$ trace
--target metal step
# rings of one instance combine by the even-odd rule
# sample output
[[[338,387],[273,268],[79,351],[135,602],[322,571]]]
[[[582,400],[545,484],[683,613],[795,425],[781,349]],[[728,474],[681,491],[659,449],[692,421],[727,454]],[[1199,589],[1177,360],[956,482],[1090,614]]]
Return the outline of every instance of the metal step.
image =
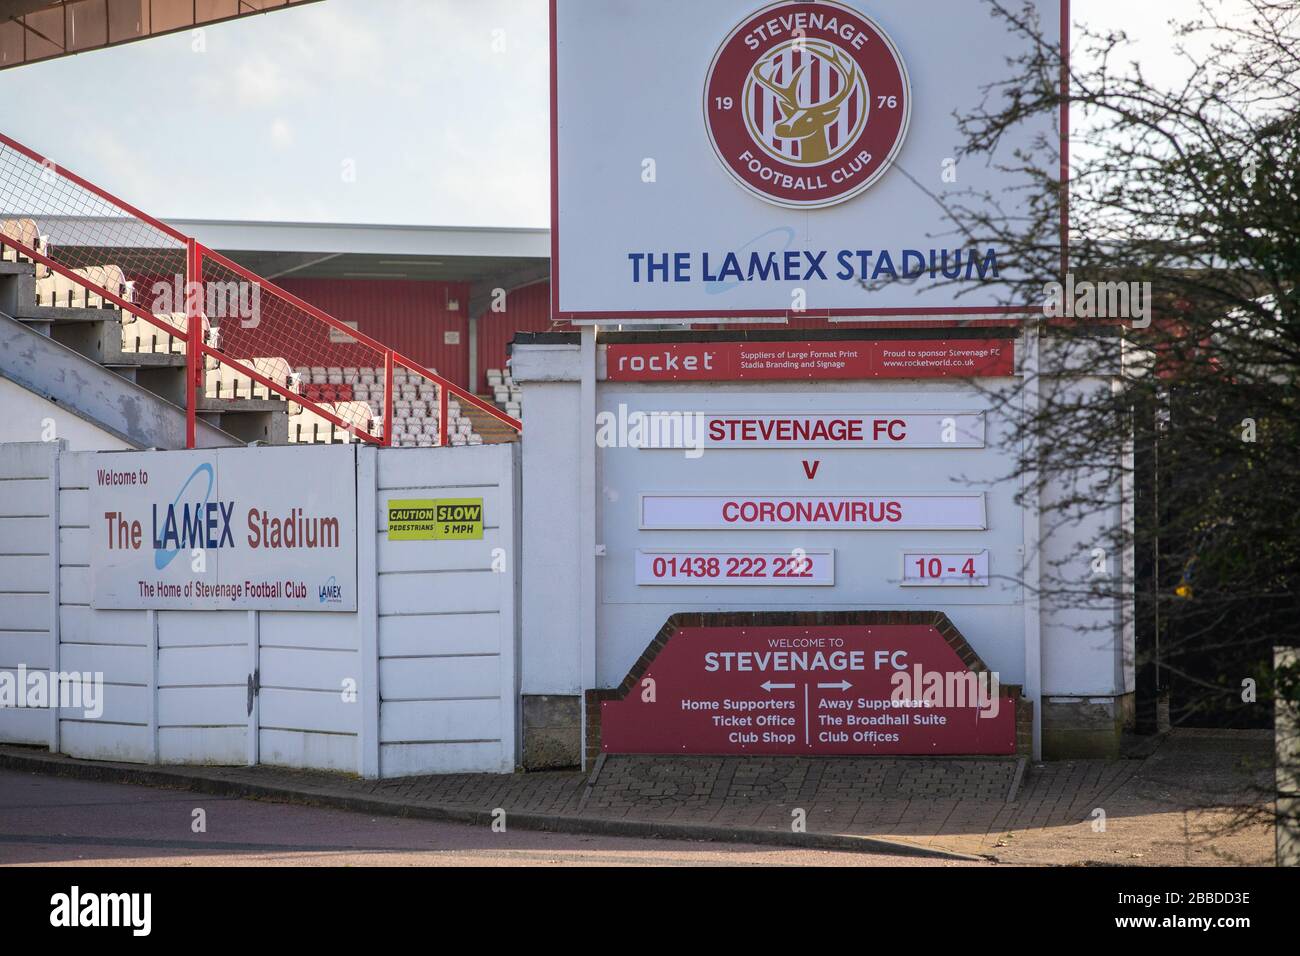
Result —
[[[0,311],[0,375],[138,448],[178,449],[186,447],[186,414],[184,408],[137,384]],[[206,421],[199,421],[196,433],[198,447],[212,447],[242,444],[241,439]]]
[[[196,413],[198,417],[247,443],[257,441],[278,445],[287,444],[289,435],[288,416],[288,402],[269,399],[222,399],[203,396],[197,399]]]
[[[185,408],[186,355],[169,352],[130,352],[122,350],[122,315],[118,310],[35,305],[35,268],[31,263],[0,261],[0,313],[118,377],[174,406]],[[279,445],[288,444],[288,403],[280,400],[199,398],[195,414],[211,428],[242,442],[260,441]],[[154,329],[141,319],[142,333],[149,334]],[[166,333],[158,329],[159,341],[166,339]]]
[[[515,429],[485,412],[465,402],[461,404],[461,414],[469,418],[473,424],[474,431],[480,435],[484,444],[507,443],[518,442],[519,434]],[[492,404],[492,399],[487,396],[480,396],[487,404]]]
[[[99,308],[44,306],[37,303],[35,270],[30,263],[1,262],[0,266],[8,267],[0,270],[0,310],[12,317],[25,321],[59,323],[95,322],[121,316],[114,308]]]
[[[34,269],[30,264],[5,262],[6,269],[0,271],[0,310],[37,332],[77,352],[128,381],[152,392],[171,404],[184,406],[186,355],[167,352],[127,352],[123,350],[121,313],[114,309],[40,306],[35,304]]]

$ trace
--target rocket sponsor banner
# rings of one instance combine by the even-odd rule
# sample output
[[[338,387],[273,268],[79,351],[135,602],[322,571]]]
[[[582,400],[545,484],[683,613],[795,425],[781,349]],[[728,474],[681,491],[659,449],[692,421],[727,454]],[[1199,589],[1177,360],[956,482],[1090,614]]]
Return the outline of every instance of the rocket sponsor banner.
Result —
[[[1024,279],[1024,265],[999,244],[964,241],[951,226],[945,196],[998,197],[997,215],[1028,215],[1026,179],[1015,171],[1017,151],[1032,152],[1060,138],[1050,115],[1005,132],[990,162],[958,162],[952,116],[977,113],[987,89],[1009,78],[1008,64],[1031,45],[991,10],[967,0],[881,3],[868,0],[625,0],[551,0],[553,317],[578,322],[785,317],[803,312],[834,317],[994,315],[1038,310],[1039,302],[1006,303],[1007,282]],[[1029,0],[1049,44],[1059,43],[1062,0]]]
[[[89,489],[92,607],[109,609],[199,609],[353,611],[357,608],[355,451],[349,446],[294,447],[106,454],[97,456]]]
[[[983,448],[985,443],[984,414],[976,412],[924,412],[868,411],[812,414],[792,412],[687,412],[682,414],[700,418],[690,437],[683,428],[654,428],[655,412],[644,413],[647,423],[641,448],[681,449],[689,447],[755,449],[786,448]],[[703,442],[698,446],[687,439],[700,436]]]
[[[987,529],[984,492],[946,494],[835,494],[813,495],[781,494],[642,494],[640,501],[641,530],[983,530]]]
[[[650,549],[636,551],[635,574],[637,585],[774,586],[829,586],[834,584],[834,551],[829,549],[747,550]]]
[[[606,351],[606,380],[615,381],[816,380],[969,377],[1000,377],[1014,374],[1014,345],[1012,339],[986,339],[783,342],[718,342],[643,344],[609,344]]]
[[[820,627],[696,627],[677,630],[624,699],[601,702],[601,748],[608,753],[679,754],[1010,754],[1016,752],[1015,702],[988,672],[972,672],[933,626],[901,625],[835,625]]]

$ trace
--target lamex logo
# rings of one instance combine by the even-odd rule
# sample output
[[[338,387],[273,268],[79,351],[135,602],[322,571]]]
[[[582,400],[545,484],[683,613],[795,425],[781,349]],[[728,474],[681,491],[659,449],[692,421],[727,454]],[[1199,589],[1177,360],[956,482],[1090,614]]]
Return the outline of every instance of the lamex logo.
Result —
[[[791,0],[781,0],[758,11],[735,27],[718,49],[709,68],[705,85],[704,113],[706,129],[719,160],[740,185],[758,197],[781,206],[807,208],[832,206],[860,194],[884,174],[902,146],[910,117],[911,95],[906,69],[894,44],[877,24],[845,4],[828,0],[812,4]]]
[[[174,500],[167,506],[160,519],[159,505],[152,505],[152,542],[155,552],[155,567],[159,570],[166,568],[181,550],[198,549],[215,549],[235,546],[230,522],[236,505],[212,500],[216,479],[214,465],[204,462],[196,468],[180,487]]]
[[[342,603],[342,588],[337,582],[335,576],[331,576],[326,582],[318,587],[318,591],[319,603]]]

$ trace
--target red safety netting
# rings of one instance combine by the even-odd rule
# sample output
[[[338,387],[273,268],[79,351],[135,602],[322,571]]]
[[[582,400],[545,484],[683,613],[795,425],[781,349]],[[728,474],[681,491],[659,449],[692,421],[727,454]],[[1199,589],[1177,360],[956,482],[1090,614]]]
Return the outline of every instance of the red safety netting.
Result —
[[[37,306],[119,309],[122,313],[123,351],[183,353],[187,356],[189,439],[193,444],[195,414],[227,412],[236,401],[287,401],[291,442],[371,441],[389,444],[448,444],[448,395],[454,395],[517,429],[520,423],[414,362],[14,141],[0,133],[0,243],[7,258],[20,258],[35,263]],[[196,318],[192,334],[188,316]]]
[[[37,305],[119,308],[146,321],[164,335],[184,335],[185,236],[100,191],[55,164],[0,135],[0,242],[38,263]]]
[[[311,431],[302,435],[304,441],[332,440],[336,429],[362,440],[383,438],[382,413],[356,397],[363,369],[370,375],[383,375],[387,360],[386,349],[359,337],[349,327],[210,250],[200,249],[204,314],[211,327],[206,355],[256,381],[252,373],[260,373],[287,392],[300,396],[313,413],[290,425],[296,441],[300,425]],[[312,370],[320,370],[328,380],[324,383],[312,382]],[[331,384],[331,389],[308,389],[313,384]],[[222,375],[218,382],[229,382],[231,377]],[[221,397],[240,397],[237,391]]]

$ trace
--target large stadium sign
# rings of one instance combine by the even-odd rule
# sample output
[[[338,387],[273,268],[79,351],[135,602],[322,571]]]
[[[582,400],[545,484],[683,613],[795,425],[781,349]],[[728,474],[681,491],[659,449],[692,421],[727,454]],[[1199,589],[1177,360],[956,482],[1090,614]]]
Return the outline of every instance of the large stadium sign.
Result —
[[[1000,215],[1028,214],[1018,205],[1028,193],[1013,156],[1060,136],[1047,118],[1007,132],[991,160],[958,162],[964,140],[954,117],[977,113],[986,90],[1004,79],[1023,42],[983,5],[965,0],[779,0],[765,4],[751,0],[552,0],[552,316],[582,324],[722,320],[1000,315],[1039,309],[1042,303],[1008,303],[1006,289],[1024,267],[995,243],[974,242],[956,232],[946,210],[997,201]],[[1030,0],[1049,38],[1058,32],[1064,0]]]

